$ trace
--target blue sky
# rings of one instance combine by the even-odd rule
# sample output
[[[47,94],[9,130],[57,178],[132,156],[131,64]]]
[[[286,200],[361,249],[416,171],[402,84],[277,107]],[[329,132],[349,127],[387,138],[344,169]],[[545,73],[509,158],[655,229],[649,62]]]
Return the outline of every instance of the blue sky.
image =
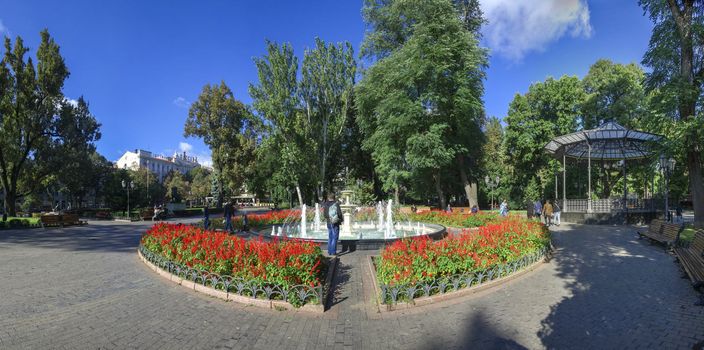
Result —
[[[187,115],[188,103],[196,99],[204,84],[225,81],[233,90],[236,97],[247,103],[251,101],[247,93],[248,84],[257,80],[252,58],[264,54],[264,39],[291,43],[299,56],[319,37],[327,41],[349,41],[358,50],[365,28],[361,16],[362,1],[199,1],[0,1],[0,34],[22,37],[33,50],[37,47],[40,30],[46,27],[59,44],[71,72],[64,91],[71,99],[82,95],[89,101],[92,112],[102,124],[102,136],[97,149],[110,160],[115,160],[126,150],[140,148],[168,154],[182,148],[206,160],[210,153],[200,140],[183,138],[183,125]],[[639,62],[647,47],[652,25],[634,0],[480,0],[490,23],[484,30],[484,45],[489,47],[492,53],[484,97],[487,114],[500,117],[506,114],[509,103],[515,94],[525,92],[531,83],[544,80],[547,76],[576,75],[581,77],[598,58],[608,58],[621,63]]]

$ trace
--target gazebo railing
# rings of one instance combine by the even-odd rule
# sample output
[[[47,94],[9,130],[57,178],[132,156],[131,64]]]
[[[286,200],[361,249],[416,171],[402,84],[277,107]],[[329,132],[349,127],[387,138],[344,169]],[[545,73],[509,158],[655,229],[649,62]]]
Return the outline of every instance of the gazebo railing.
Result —
[[[650,198],[646,199],[640,198],[630,198],[626,199],[626,206],[624,207],[624,198],[610,198],[608,199],[595,199],[591,201],[591,212],[596,213],[607,213],[615,211],[622,211],[626,208],[630,211],[651,211],[662,210],[663,206],[663,200]],[[589,201],[586,199],[567,199],[566,201],[560,200],[558,202],[564,212],[588,212],[589,206]]]

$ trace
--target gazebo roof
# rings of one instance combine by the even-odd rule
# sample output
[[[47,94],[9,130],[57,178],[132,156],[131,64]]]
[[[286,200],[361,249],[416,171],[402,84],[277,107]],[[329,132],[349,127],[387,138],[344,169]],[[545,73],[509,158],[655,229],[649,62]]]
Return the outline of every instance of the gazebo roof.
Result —
[[[564,156],[577,159],[621,160],[639,159],[649,157],[652,151],[648,143],[660,140],[662,136],[650,133],[627,129],[614,121],[609,121],[595,129],[579,131],[554,138],[544,147],[548,152],[553,154],[557,157]],[[591,153],[589,150],[591,145]]]

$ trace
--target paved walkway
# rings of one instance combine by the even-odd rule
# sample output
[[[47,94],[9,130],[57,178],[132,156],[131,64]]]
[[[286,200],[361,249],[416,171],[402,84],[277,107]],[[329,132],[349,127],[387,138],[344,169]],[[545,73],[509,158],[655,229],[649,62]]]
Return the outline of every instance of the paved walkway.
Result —
[[[148,226],[141,224],[92,223],[85,227],[46,230],[0,231],[0,349],[64,348],[68,349],[129,348],[197,349],[202,348],[271,349],[400,349],[505,348],[509,349],[570,348],[624,349],[629,348],[689,348],[704,339],[704,308],[692,306],[699,296],[680,275],[677,266],[661,248],[636,239],[632,229],[602,226],[563,226],[554,233],[557,250],[554,260],[532,272],[494,289],[444,303],[391,314],[376,313],[368,287],[370,274],[363,263],[367,257],[361,252],[343,255],[334,304],[329,311],[321,315],[266,310],[229,303],[187,290],[163,280],[139,261],[135,252],[141,232]]]

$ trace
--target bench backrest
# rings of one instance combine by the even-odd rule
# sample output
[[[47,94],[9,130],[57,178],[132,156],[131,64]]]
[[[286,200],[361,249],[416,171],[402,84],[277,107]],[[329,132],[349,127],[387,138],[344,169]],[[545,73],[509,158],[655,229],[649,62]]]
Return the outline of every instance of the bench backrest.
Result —
[[[666,223],[662,225],[662,234],[669,239],[673,241],[677,239],[677,234],[681,231],[682,227],[681,225],[677,224],[670,223]]]
[[[700,255],[704,254],[704,229],[698,229],[695,233],[692,243],[690,245],[690,249],[694,250],[696,252]]]
[[[650,233],[659,234],[662,232],[662,226],[664,222],[662,220],[658,219],[653,219],[655,220],[652,220],[648,228],[648,230]]]

